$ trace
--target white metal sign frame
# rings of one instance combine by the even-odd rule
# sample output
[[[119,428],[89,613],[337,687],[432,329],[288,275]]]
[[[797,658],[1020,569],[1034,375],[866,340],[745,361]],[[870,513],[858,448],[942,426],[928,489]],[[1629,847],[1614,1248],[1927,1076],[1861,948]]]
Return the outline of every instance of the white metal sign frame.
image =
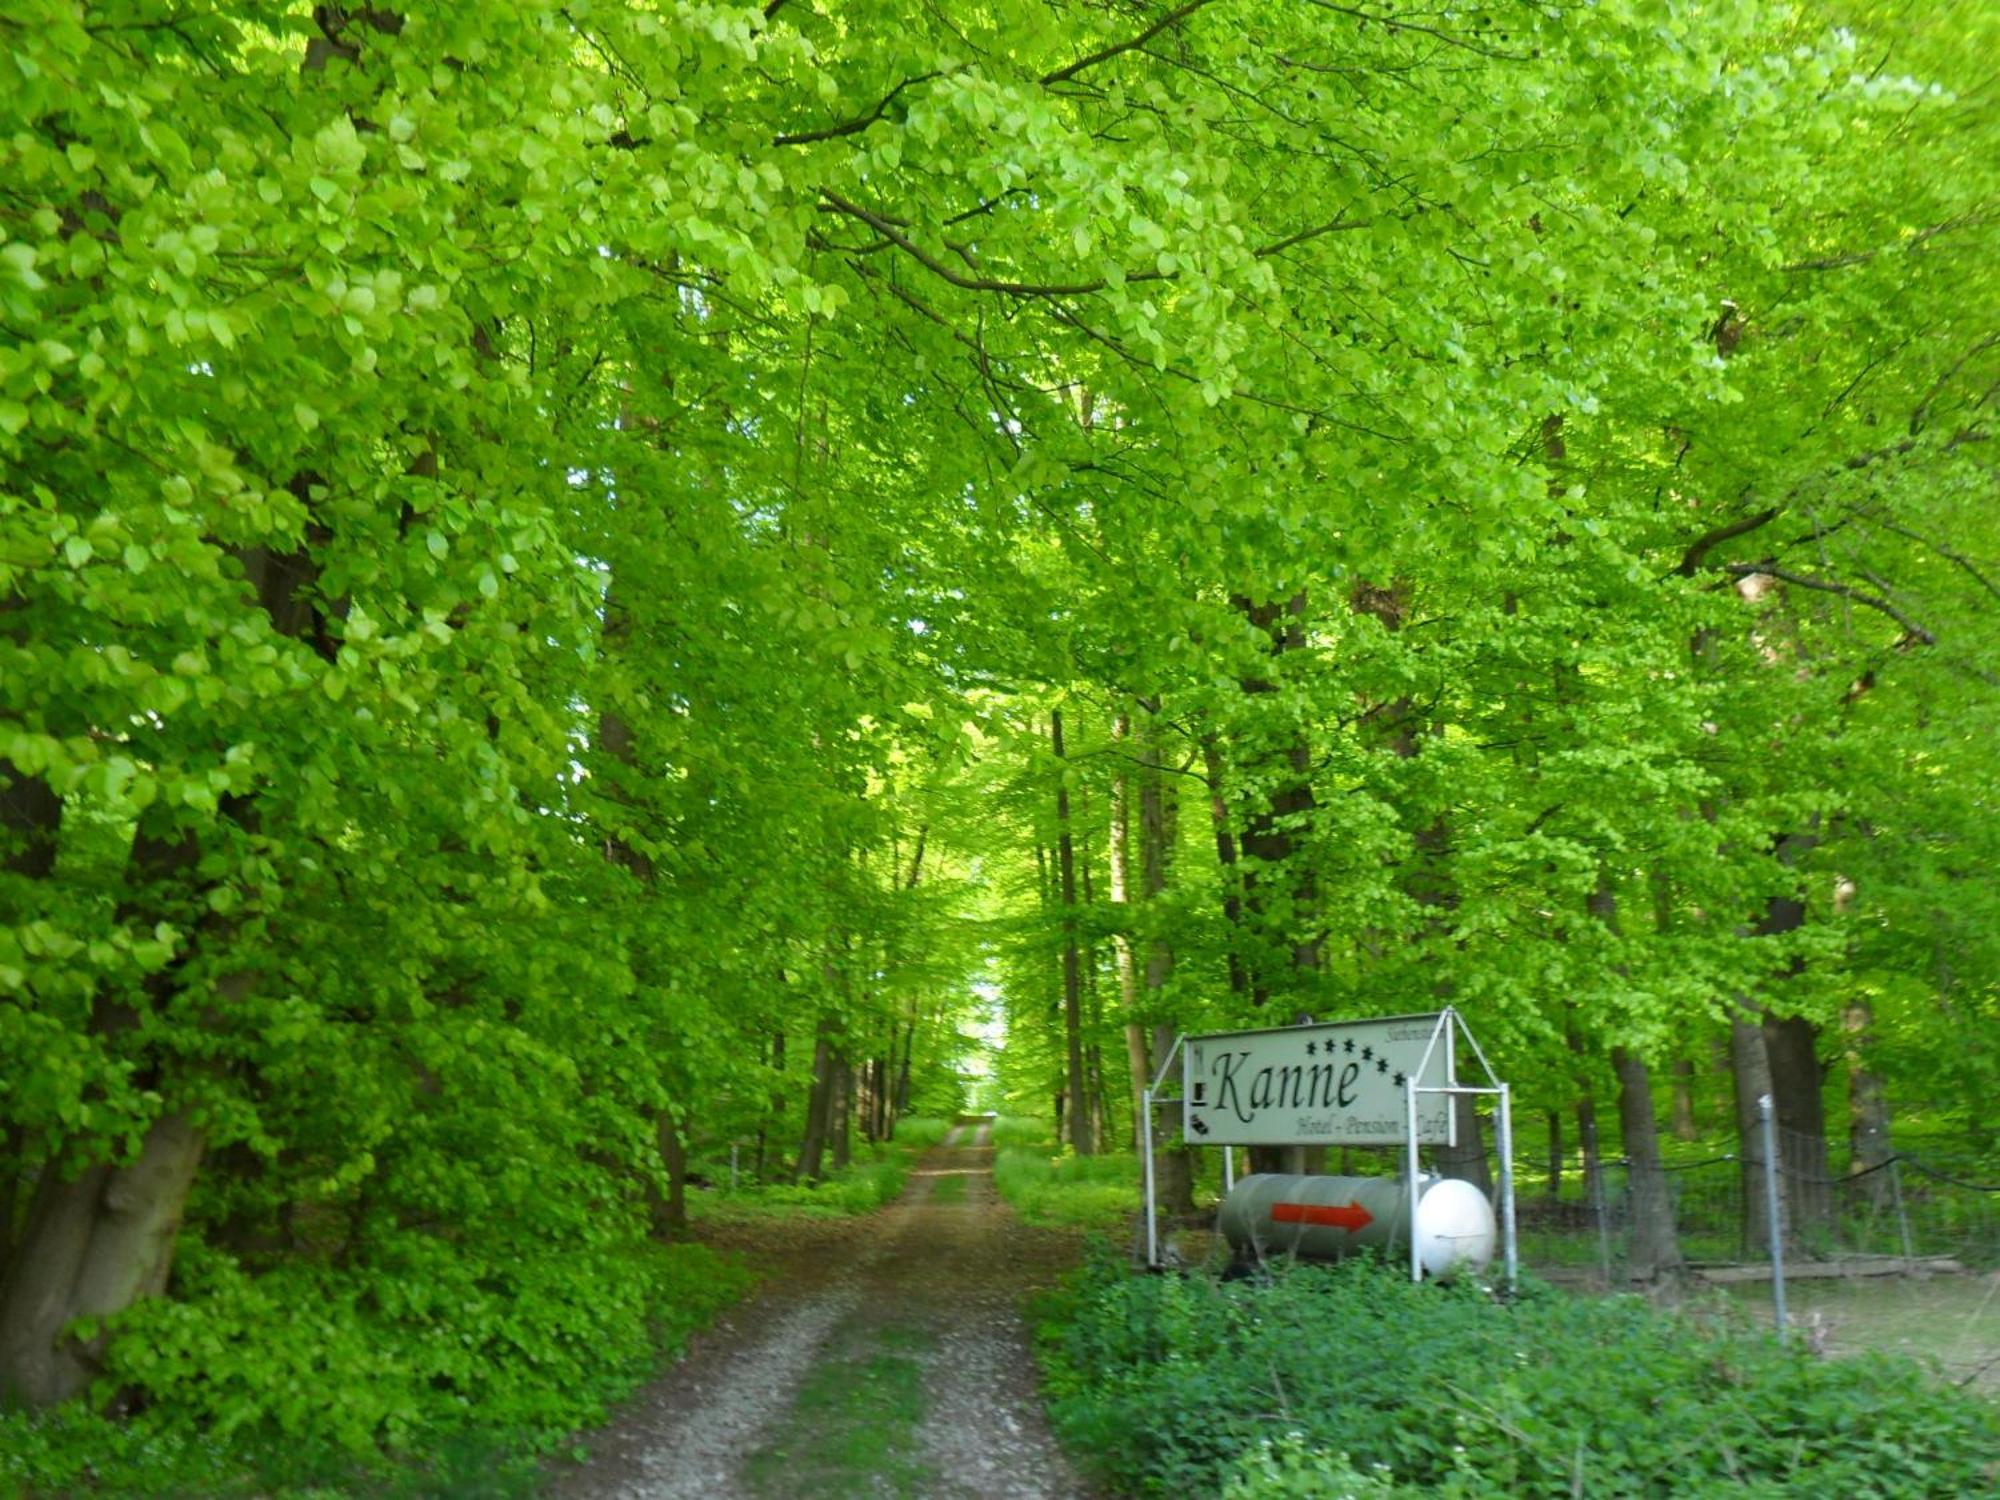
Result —
[[[1496,1097],[1496,1148],[1499,1160],[1504,1277],[1510,1292],[1518,1283],[1518,1258],[1512,1161],[1511,1086],[1500,1080],[1457,1010],[1448,1007],[1435,1015],[1435,1022],[1418,1066],[1405,1071],[1404,1085],[1406,1190],[1410,1201],[1410,1260],[1412,1281],[1422,1280],[1421,1248],[1415,1230],[1421,1140],[1418,1125],[1419,1095]],[[1154,1108],[1162,1086],[1189,1039],[1183,1033],[1177,1040],[1143,1094],[1140,1126],[1147,1264],[1157,1270],[1159,1263],[1157,1189],[1154,1167]],[[1462,1036],[1488,1080],[1484,1087],[1457,1083],[1453,1036]],[[1241,1141],[1224,1146],[1224,1195],[1234,1187],[1234,1150]],[[1445,1048],[1444,1083],[1424,1083],[1440,1044]],[[1295,1137],[1254,1144],[1297,1145]],[[1381,1022],[1408,1021],[1409,1017],[1390,1017]],[[1303,1028],[1273,1028],[1291,1032]]]

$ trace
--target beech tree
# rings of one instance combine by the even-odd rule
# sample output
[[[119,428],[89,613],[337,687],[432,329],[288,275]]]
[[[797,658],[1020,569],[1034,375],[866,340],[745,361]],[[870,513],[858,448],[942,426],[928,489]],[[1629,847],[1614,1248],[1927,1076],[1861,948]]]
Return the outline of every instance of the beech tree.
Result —
[[[203,1420],[321,1426],[362,1447],[453,1422],[504,1379],[583,1388],[593,1347],[644,1339],[648,1235],[673,1232],[689,1155],[755,1137],[767,1175],[816,1175],[948,1073],[972,985],[1001,977],[1013,1062],[1063,1105],[1074,1150],[1124,1130],[1127,1095],[1182,1030],[1459,1005],[1534,1106],[1561,1111],[1617,1077],[1625,1151],[1646,1157],[1657,1071],[1730,1034],[1810,1142],[1821,1066],[1851,1048],[1868,1132],[1908,1086],[1965,1115],[1994,1079],[1988,857],[1994,327],[1990,15],[1657,4],[1434,14],[1315,3],[876,5],[853,17],[805,3],[263,9],[42,2],[8,18],[0,223],[0,1392],[40,1404],[102,1379],[199,1405]],[[287,1397],[253,1354],[312,1307],[311,1396]],[[1671,1272],[1673,1230],[1654,1213],[1651,1266]]]

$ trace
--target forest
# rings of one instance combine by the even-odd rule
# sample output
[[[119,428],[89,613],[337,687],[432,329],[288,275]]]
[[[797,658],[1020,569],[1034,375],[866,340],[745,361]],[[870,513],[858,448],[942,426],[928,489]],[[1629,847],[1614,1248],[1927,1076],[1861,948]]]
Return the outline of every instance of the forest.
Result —
[[[1683,1257],[1656,1166],[1676,1127],[1733,1140],[1772,1095],[1797,1180],[1834,1180],[1921,1139],[2000,1176],[2000,824],[2000,106],[2000,10],[1979,0],[1512,0],[1431,7],[1329,0],[517,0],[504,6],[9,0],[0,86],[0,1406],[0,1445],[115,1439],[147,1421],[375,1453],[486,1425],[555,1437],[593,1418],[676,1320],[700,1321],[731,1273],[682,1238],[689,1194],[723,1178],[829,1184],[909,1117],[991,1106],[1048,1116],[1074,1156],[1134,1147],[1136,1094],[1183,1032],[1458,1009],[1496,1063],[1558,1180],[1601,1150],[1633,1164],[1636,1277],[1672,1277]],[[1159,1152],[1169,1199],[1191,1209],[1188,1151]]]

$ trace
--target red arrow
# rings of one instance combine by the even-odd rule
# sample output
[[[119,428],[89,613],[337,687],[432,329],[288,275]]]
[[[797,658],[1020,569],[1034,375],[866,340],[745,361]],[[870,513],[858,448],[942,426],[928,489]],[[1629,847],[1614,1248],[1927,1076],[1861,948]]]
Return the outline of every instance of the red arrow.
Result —
[[[1325,1225],[1344,1229],[1352,1233],[1360,1231],[1373,1221],[1373,1216],[1357,1202],[1342,1206],[1327,1206],[1279,1202],[1272,1206],[1270,1216],[1274,1222]]]

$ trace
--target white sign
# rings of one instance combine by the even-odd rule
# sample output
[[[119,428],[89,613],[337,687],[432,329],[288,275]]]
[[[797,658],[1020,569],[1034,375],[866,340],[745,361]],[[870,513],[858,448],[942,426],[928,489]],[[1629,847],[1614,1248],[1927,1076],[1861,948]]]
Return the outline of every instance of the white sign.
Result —
[[[1188,1037],[1183,1055],[1184,1132],[1189,1143],[1205,1145],[1394,1145],[1407,1143],[1407,1085],[1429,1050],[1430,1058],[1418,1083],[1427,1089],[1454,1086],[1453,1029],[1445,1015],[1429,1014]],[[1454,1112],[1449,1094],[1417,1094],[1418,1142],[1430,1145],[1454,1145]]]

